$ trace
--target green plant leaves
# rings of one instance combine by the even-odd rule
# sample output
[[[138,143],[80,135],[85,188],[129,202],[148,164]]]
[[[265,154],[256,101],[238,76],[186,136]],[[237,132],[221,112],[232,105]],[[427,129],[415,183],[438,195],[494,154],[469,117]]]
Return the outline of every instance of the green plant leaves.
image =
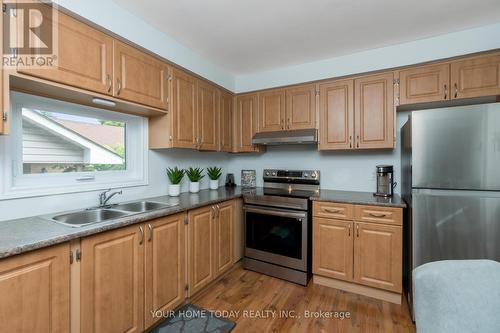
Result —
[[[184,176],[185,172],[185,170],[184,169],[180,169],[176,166],[175,168],[168,168],[166,169],[167,175],[169,179],[172,184],[179,184],[182,180]]]
[[[203,174],[202,176],[203,168],[195,168],[194,168],[191,167],[184,171],[191,182],[199,182],[204,176]]]
[[[215,167],[208,167],[207,169],[207,173],[208,177],[212,180],[218,180],[222,174],[221,170],[222,170],[221,168],[217,167],[213,166]]]

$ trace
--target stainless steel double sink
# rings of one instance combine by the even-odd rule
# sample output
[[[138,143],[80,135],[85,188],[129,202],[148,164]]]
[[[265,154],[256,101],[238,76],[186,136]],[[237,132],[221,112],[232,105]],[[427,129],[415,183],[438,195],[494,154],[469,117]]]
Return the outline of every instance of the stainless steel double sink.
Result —
[[[90,208],[82,210],[48,217],[51,221],[71,227],[81,227],[127,216],[176,206],[176,204],[171,204],[146,201],[138,201],[140,202],[135,202],[111,205],[103,207]]]

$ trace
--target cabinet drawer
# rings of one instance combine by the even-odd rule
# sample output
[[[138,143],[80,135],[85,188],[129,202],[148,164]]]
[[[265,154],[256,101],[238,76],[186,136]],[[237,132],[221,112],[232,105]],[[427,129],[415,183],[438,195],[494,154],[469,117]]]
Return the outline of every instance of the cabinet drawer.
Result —
[[[351,220],[353,219],[353,204],[348,204],[329,202],[313,202],[313,216],[328,218],[344,219]]]
[[[355,206],[355,211],[354,215],[356,221],[373,222],[387,224],[402,225],[402,208],[385,207],[375,206]]]

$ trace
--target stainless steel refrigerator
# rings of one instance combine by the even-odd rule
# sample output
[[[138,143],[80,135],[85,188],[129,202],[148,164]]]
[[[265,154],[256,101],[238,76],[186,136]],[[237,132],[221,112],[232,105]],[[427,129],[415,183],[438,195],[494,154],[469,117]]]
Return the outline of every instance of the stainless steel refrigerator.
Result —
[[[402,194],[409,206],[405,237],[405,283],[410,303],[412,305],[412,290],[411,273],[414,268],[432,261],[451,259],[492,259],[500,262],[500,103],[485,104],[416,111],[412,112],[402,130]]]

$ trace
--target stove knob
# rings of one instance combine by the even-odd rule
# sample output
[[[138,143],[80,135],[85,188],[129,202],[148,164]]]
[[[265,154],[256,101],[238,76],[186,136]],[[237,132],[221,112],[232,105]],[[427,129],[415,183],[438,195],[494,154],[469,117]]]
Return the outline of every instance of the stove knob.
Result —
[[[317,177],[317,172],[313,171],[311,174],[311,178],[312,178],[316,179]]]
[[[276,176],[277,174],[274,170],[272,173],[272,176]]]
[[[303,174],[303,178],[308,178],[310,176],[309,172],[304,172]]]
[[[270,175],[269,171],[266,171],[265,174],[265,176],[269,176]]]

